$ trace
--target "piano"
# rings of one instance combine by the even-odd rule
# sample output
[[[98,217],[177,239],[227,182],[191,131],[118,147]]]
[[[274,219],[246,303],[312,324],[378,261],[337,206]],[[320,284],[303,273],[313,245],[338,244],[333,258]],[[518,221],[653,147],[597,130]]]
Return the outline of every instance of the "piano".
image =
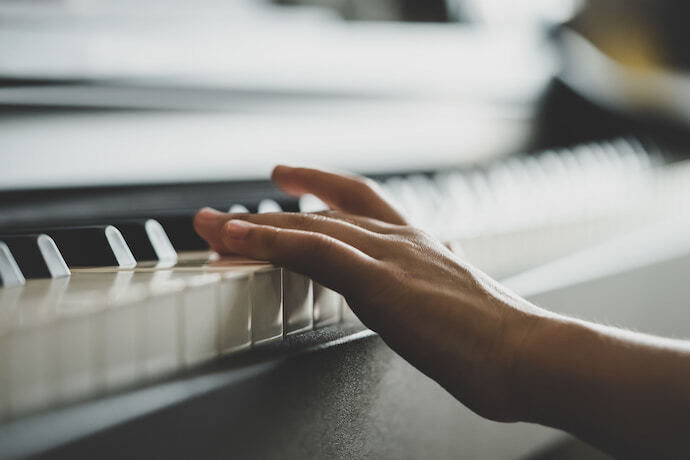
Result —
[[[8,77],[0,87],[0,150],[4,151],[0,197],[0,458],[144,457],[203,458],[369,457],[386,458],[552,458],[568,435],[548,428],[525,424],[500,424],[481,419],[394,353],[355,317],[343,297],[303,276],[263,262],[214,255],[192,229],[192,215],[204,205],[223,210],[311,212],[324,207],[315,197],[288,198],[262,177],[276,159],[317,160],[369,175],[407,214],[413,223],[460,248],[462,256],[527,299],[562,313],[665,335],[687,336],[690,254],[690,211],[682,200],[690,191],[690,165],[686,139],[675,130],[629,119],[593,105],[554,79],[549,61],[529,80],[510,90],[511,111],[458,112],[437,101],[438,94],[419,96],[423,74],[394,81],[387,93],[375,76],[361,83],[358,76],[305,77],[318,91],[286,91],[303,64],[270,89],[247,86],[265,70],[264,63],[216,69],[218,73],[234,71],[240,90],[220,86],[201,59],[190,57],[190,69],[173,80],[160,79],[150,62],[139,62],[92,30],[99,52],[112,51],[114,79],[104,79],[100,65],[71,67],[16,58],[0,70]],[[384,25],[386,35],[379,40],[370,25],[350,26],[354,42],[372,40],[383,49],[391,36],[414,44],[422,36]],[[301,6],[286,12],[301,22],[316,16],[330,27],[334,20],[321,10]],[[9,28],[4,35],[29,49],[37,43],[21,40],[23,31]],[[339,140],[331,159],[319,157],[326,141]],[[453,43],[466,33],[441,30],[439,40]],[[467,98],[471,91],[448,88],[452,100]],[[0,15],[20,15],[21,6],[0,7]],[[65,12],[48,8],[42,20],[51,21]],[[462,156],[454,145],[460,136],[467,141]],[[160,72],[169,76],[173,63],[163,60]],[[82,56],[83,49],[74,45],[64,52]],[[293,145],[310,152],[302,158]],[[422,107],[428,117],[412,116]],[[35,71],[42,79],[26,79]],[[540,100],[539,110],[527,109]]]

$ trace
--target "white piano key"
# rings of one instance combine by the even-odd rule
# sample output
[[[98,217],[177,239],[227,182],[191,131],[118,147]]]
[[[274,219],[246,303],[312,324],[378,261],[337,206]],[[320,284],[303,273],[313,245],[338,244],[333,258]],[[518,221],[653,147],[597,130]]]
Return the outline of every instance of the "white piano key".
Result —
[[[218,327],[220,352],[224,354],[245,349],[251,346],[251,275],[244,273],[223,273],[220,288]]]
[[[301,212],[313,213],[328,210],[328,206],[324,202],[314,195],[310,194],[304,194],[299,199],[299,208]]]
[[[8,341],[8,335],[6,332],[0,331],[0,423],[10,418],[10,351],[7,343]],[[2,307],[0,304],[0,310]]]
[[[313,329],[313,283],[308,277],[288,270],[283,270],[283,297],[284,319],[284,327],[285,335],[289,335],[308,330]]]
[[[105,388],[109,390],[119,389],[137,380],[143,372],[143,365],[140,361],[143,336],[139,322],[140,316],[139,311],[144,309],[148,300],[148,291],[142,286],[132,285],[126,299],[122,296],[108,305],[99,318],[91,318],[93,326],[92,330],[99,334],[96,338],[102,348],[102,360],[99,364],[102,368],[102,376]]]
[[[0,289],[0,422],[9,418],[10,412],[10,354],[9,345],[10,325],[15,315],[15,309],[19,299],[22,289]]]
[[[6,244],[0,241],[0,287],[4,287],[6,288],[24,285],[25,281],[24,277],[19,268],[14,258]]]
[[[23,415],[54,404],[58,400],[57,388],[54,383],[59,369],[58,350],[59,340],[54,329],[44,324],[39,327],[34,327],[12,333],[9,337],[10,342],[8,347],[9,375],[9,410],[12,416]]]
[[[50,273],[51,277],[56,278],[68,276],[71,274],[65,262],[54,241],[47,235],[42,234],[36,239],[45,261],[45,263]]]
[[[217,326],[219,313],[218,309],[220,274],[199,274],[188,279],[184,291],[179,294],[180,301],[178,313],[178,323],[180,338],[180,355],[183,366],[193,366],[205,362],[217,356],[219,352]]]
[[[180,272],[202,272],[227,274],[232,273],[250,275],[249,283],[252,339],[252,344],[261,344],[281,340],[283,335],[283,289],[281,269],[266,263],[235,257],[228,257],[215,260],[207,264],[196,266],[187,265],[176,267],[173,271]]]
[[[59,367],[57,382],[58,396],[61,402],[68,403],[76,401],[92,394],[103,387],[104,381],[104,343],[103,312],[108,306],[108,300],[100,290],[84,291],[65,300],[58,305],[58,319],[51,327],[57,335],[57,360]]]
[[[166,264],[177,262],[177,254],[164,229],[160,223],[153,219],[148,219],[144,224],[146,232],[157,256],[161,263]]]
[[[231,213],[249,213],[249,210],[244,206],[240,204],[234,204],[229,208],[228,212]]]
[[[141,337],[139,353],[144,378],[152,379],[168,375],[177,370],[180,364],[178,337],[178,308],[179,298],[186,284],[181,280],[163,282],[155,282],[151,285],[149,295],[144,304],[138,311],[139,318],[138,328],[141,332]]]
[[[251,278],[252,287],[251,292],[252,343],[258,345],[282,340],[283,332],[283,311],[282,278],[281,268],[265,267],[252,271]]]
[[[314,328],[321,327],[335,323],[340,320],[341,308],[343,300],[342,295],[317,283],[314,283]]]
[[[264,199],[259,203],[258,208],[258,213],[269,213],[282,212],[282,208],[280,206],[275,200],[269,199]]]
[[[347,302],[343,297],[341,304],[341,317],[342,321],[347,322],[358,322],[360,321],[352,310]]]
[[[23,287],[16,289],[22,293],[12,310],[13,315],[3,336],[1,345],[4,351],[4,367],[7,372],[7,383],[5,399],[8,412],[14,417],[54,404],[58,398],[56,383],[59,367],[57,334],[53,325],[57,316],[55,305],[61,298],[69,280],[68,278],[32,280]]]

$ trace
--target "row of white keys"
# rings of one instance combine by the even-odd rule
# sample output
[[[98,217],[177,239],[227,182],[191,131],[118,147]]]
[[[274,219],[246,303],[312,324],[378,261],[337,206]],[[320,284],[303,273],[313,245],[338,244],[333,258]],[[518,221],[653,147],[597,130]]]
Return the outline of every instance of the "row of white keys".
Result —
[[[185,266],[176,270],[202,270],[206,272],[231,274],[242,273],[250,273],[252,344],[260,344],[280,340],[283,335],[290,335],[308,330],[314,327],[323,327],[338,322],[342,317],[343,297],[336,292],[312,281],[306,276],[273,266],[237,258],[226,258],[196,267]]]
[[[0,290],[0,314],[3,318],[0,333],[0,419],[30,412],[59,403],[67,403],[104,391],[116,390],[134,382],[155,378],[205,362],[219,355],[256,345],[282,340],[283,336],[336,322],[342,317],[343,299],[339,294],[317,285],[316,289],[309,278],[268,265],[247,261],[222,260],[209,264],[186,263],[171,268],[144,267],[124,270],[112,267],[75,270],[70,278],[47,280],[30,280],[25,286]],[[198,261],[209,254],[196,254]]]
[[[148,267],[129,270],[117,270],[106,268],[83,270],[75,270],[75,275],[83,278],[103,276],[128,276],[140,283],[144,283],[151,294],[146,301],[146,307],[142,310],[150,310],[149,306],[157,307],[156,311],[152,312],[153,317],[136,323],[147,324],[160,321],[168,323],[173,322],[175,326],[174,333],[178,338],[175,348],[181,365],[187,367],[202,363],[220,354],[245,348],[251,345],[250,326],[250,273],[211,273],[191,268],[154,268]],[[175,286],[180,286],[174,296],[174,304],[168,304],[167,311],[164,303],[157,302],[163,291],[174,289]],[[170,316],[161,317],[164,312],[175,315],[174,321]],[[143,335],[148,337],[154,331],[146,330]]]
[[[160,280],[150,274],[120,272],[116,273],[76,273],[70,278],[51,280],[33,280],[25,285],[13,305],[3,302],[2,309],[10,308],[11,327],[0,336],[2,353],[0,374],[10,376],[0,393],[0,413],[16,415],[47,407],[56,402],[67,403],[104,390],[116,389],[133,382],[166,374],[216,355],[216,291],[219,275],[201,275],[188,280]],[[202,306],[209,305],[214,314],[210,322],[206,313],[185,322],[191,308],[197,302]]]
[[[205,263],[191,264],[175,267],[170,271],[174,274],[191,273],[211,273],[221,276],[223,288],[223,310],[227,313],[231,312],[244,302],[247,316],[247,344],[257,345],[279,341],[283,336],[283,277],[281,269],[264,263],[258,263],[237,258],[227,258]],[[248,297],[244,297],[240,290],[248,293]],[[234,332],[234,326],[230,326],[229,333]],[[236,323],[238,319],[234,314],[232,320]]]
[[[280,314],[279,303],[276,297],[278,293],[278,276],[282,277],[282,312],[283,332],[285,336],[335,323],[342,318],[341,310],[344,300],[341,295],[312,281],[306,276],[286,270],[236,257],[215,258],[207,252],[180,253],[180,263],[175,270],[186,270],[230,273],[251,270],[254,274],[254,280],[252,308],[253,343],[264,343],[279,338],[277,320]]]

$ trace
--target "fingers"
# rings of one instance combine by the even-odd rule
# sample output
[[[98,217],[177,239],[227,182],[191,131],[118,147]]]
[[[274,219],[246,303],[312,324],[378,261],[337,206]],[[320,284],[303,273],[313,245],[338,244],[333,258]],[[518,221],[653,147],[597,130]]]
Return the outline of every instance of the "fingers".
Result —
[[[224,224],[231,219],[232,214],[223,213],[211,208],[203,208],[195,215],[193,223],[195,230],[199,236],[206,240],[212,250],[220,253],[227,252],[224,248],[224,244],[221,237],[221,231]]]
[[[351,214],[342,211],[332,210],[326,210],[317,212],[311,214],[321,215],[326,217],[343,221],[378,234],[384,234],[399,233],[404,226],[392,224],[375,219]]]
[[[343,242],[324,234],[291,229],[286,229],[256,224],[242,220],[229,220],[223,227],[220,233],[228,248],[234,253],[251,258],[269,261],[275,264],[306,275],[330,288],[346,294],[369,280],[375,269],[376,261],[357,249]]]
[[[404,225],[406,221],[402,214],[389,201],[385,199],[375,182],[362,178],[342,175],[309,168],[294,168],[286,166],[278,166],[273,170],[272,179],[275,184],[289,194],[298,196],[309,193],[315,195],[333,209],[376,219],[393,224]]]
[[[215,212],[211,210],[201,210],[195,220],[195,226],[199,234],[206,239],[217,252],[226,253],[231,251],[221,231],[224,224],[232,218],[261,225],[269,225],[274,227],[312,232],[327,235],[354,247],[373,257],[377,254],[380,249],[381,242],[376,240],[380,235],[359,226],[354,223],[321,214],[295,213],[236,214],[236,215]]]

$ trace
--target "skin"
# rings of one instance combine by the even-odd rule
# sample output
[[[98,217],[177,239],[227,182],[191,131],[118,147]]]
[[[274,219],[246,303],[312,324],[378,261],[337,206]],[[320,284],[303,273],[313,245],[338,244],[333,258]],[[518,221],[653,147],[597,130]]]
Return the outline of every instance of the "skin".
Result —
[[[195,217],[195,229],[218,253],[239,255],[267,261],[304,274],[344,295],[355,314],[393,349],[478,414],[489,419],[506,422],[526,421],[563,429],[615,455],[627,458],[690,458],[690,343],[644,335],[564,317],[537,307],[514,294],[466,262],[446,246],[407,223],[404,216],[382,194],[371,180],[310,169],[278,166],[271,176],[276,185],[291,195],[315,194],[333,210],[317,213],[226,214],[205,207]]]

